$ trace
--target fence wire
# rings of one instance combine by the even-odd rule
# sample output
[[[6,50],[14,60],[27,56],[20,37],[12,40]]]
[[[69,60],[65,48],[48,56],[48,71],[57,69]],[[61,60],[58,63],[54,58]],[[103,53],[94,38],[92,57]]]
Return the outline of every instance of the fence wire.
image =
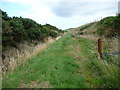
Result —
[[[120,51],[118,52],[114,52],[102,53],[102,56],[113,55],[120,55]]]

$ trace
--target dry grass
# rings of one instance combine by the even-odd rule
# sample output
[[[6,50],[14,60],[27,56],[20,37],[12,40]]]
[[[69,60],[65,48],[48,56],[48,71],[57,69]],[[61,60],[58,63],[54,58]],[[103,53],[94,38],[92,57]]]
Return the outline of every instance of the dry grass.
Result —
[[[118,51],[118,38],[112,38],[114,39],[110,39],[111,50],[114,51]]]
[[[51,84],[50,83],[46,81],[42,82],[38,81],[33,81],[30,83],[24,84],[26,83],[22,82],[21,83],[19,87],[20,88],[51,88]]]
[[[79,37],[91,40],[96,41],[99,39],[97,38],[101,38],[99,36],[92,34],[88,34],[86,35],[82,35]]]
[[[51,38],[48,38],[46,42],[41,44],[41,43],[35,46],[28,45],[28,43],[27,43],[20,45],[19,45],[21,49],[20,51],[15,49],[16,48],[9,48],[9,51],[7,52],[3,52],[6,53],[6,58],[7,59],[3,60],[3,66],[2,64],[3,71],[2,71],[4,75],[6,72],[10,72],[14,70],[15,68],[16,67],[20,65],[24,65],[24,63],[27,63],[27,60],[32,57],[40,53],[49,46],[49,44],[53,43],[54,42],[60,38],[61,37],[59,37],[55,39]]]

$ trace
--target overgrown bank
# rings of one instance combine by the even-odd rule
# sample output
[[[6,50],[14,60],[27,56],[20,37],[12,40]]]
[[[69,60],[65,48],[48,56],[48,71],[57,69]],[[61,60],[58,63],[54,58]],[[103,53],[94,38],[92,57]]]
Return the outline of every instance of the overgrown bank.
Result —
[[[16,48],[17,48],[17,43],[19,43],[23,41],[28,41],[32,43],[32,41],[36,40],[40,42],[44,42],[44,38],[45,39],[48,37],[53,37],[53,38],[58,36],[62,34],[63,32],[63,31],[54,26],[53,26],[49,24],[43,25],[39,24],[33,20],[28,18],[17,17],[13,16],[15,17],[9,17],[6,12],[5,12],[1,10],[0,11],[1,13],[2,11],[2,45],[3,43],[2,47],[3,51],[5,50],[7,46],[12,46]]]
[[[119,14],[115,16],[112,16],[106,17],[100,20],[101,21],[97,21],[90,23],[86,24],[77,28],[74,28],[73,31],[78,31],[79,33],[78,32],[79,35],[88,34],[96,34],[103,37],[110,38],[116,37],[117,38],[120,33],[120,14]]]
[[[33,53],[34,49],[38,46],[43,44],[49,42],[49,39],[55,41],[55,39],[59,36],[60,36],[65,32],[56,27],[49,24],[43,25],[39,24],[33,20],[28,18],[16,17],[9,17],[6,12],[5,12],[0,9],[1,14],[2,13],[1,17],[2,21],[2,29],[0,33],[2,33],[2,49],[0,49],[2,53],[2,71],[5,72],[10,71],[10,68],[14,68],[14,66],[15,66],[21,62],[22,62],[21,57],[22,59],[24,58],[30,54]]]

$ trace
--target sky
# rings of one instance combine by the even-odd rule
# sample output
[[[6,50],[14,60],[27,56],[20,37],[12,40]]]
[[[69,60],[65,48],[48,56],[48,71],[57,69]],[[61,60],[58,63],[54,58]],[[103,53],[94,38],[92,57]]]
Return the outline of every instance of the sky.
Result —
[[[87,23],[88,23],[99,20],[105,17],[110,16],[115,16],[118,11],[118,1],[120,0],[0,0],[0,7],[3,11],[7,12],[8,16],[12,17],[14,16],[33,19],[33,20],[42,25],[47,23],[57,27],[60,29],[65,29],[78,27]]]

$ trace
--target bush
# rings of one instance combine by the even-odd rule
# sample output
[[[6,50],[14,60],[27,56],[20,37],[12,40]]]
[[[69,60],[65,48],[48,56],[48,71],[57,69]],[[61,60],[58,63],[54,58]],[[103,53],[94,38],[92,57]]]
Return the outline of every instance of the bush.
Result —
[[[59,29],[54,26],[49,25],[51,24],[42,25],[37,23],[31,19],[28,18],[16,17],[15,16],[13,17],[12,18],[7,15],[7,13],[1,10],[0,10],[2,13],[2,20],[3,24],[2,31],[2,40],[4,49],[5,51],[5,47],[9,45],[14,46],[17,44],[15,43],[19,43],[24,40],[31,41],[33,40],[44,41],[44,39],[50,36],[51,37],[56,37],[60,34],[58,33],[63,33],[62,30]]]
[[[103,19],[98,22],[98,27],[97,34],[101,36],[104,35],[102,36],[108,37],[112,37],[118,35],[118,30],[120,30],[120,22],[119,24],[120,20],[120,15],[115,16],[107,17]]]

